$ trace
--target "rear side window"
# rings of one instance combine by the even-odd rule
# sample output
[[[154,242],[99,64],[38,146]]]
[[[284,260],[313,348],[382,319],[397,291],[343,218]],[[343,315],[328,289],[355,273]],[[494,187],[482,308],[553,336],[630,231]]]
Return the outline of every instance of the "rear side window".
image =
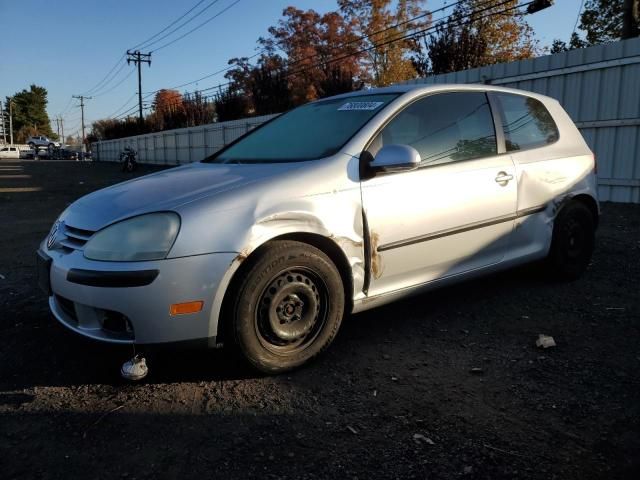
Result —
[[[544,105],[539,101],[533,98],[519,95],[500,93],[495,93],[502,115],[505,140],[507,151],[517,151],[540,147],[556,142],[559,137],[558,129],[552,117]]]
[[[486,94],[482,92],[452,92],[428,96],[413,103],[400,112],[374,139],[368,150],[373,156],[385,145],[398,144],[409,145],[415,148],[420,154],[423,166],[434,165],[497,155],[496,139],[493,121]]]

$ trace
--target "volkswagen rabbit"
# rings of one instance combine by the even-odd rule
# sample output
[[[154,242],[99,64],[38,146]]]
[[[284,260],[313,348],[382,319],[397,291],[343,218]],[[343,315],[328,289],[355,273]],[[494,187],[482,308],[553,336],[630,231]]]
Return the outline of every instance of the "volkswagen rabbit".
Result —
[[[571,119],[555,99],[528,92],[485,85],[408,85],[352,92],[312,102],[275,117],[202,161],[159,172],[99,190],[77,200],[60,215],[37,252],[39,284],[48,295],[51,312],[65,327],[92,339],[119,344],[201,343],[211,347],[233,345],[255,369],[268,373],[283,372],[302,365],[326,350],[338,333],[343,317],[430,289],[538,260],[555,276],[572,280],[583,274],[590,262],[599,215],[595,158]]]

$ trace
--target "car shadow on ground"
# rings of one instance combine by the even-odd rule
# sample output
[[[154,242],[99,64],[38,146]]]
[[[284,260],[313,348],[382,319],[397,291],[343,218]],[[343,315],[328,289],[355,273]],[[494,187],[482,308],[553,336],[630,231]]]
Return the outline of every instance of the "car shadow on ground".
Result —
[[[174,345],[137,347],[107,344],[82,337],[60,325],[48,311],[42,297],[42,307],[37,310],[35,323],[48,330],[48,343],[37,347],[37,354],[15,344],[3,356],[24,357],[21,362],[25,368],[11,370],[12,376],[0,380],[0,387],[7,392],[39,386],[66,387],[90,384],[121,385],[129,383],[120,377],[119,366],[137,353],[144,354],[149,366],[149,375],[137,384],[157,384],[181,382],[219,381],[257,378],[264,376],[248,366],[234,349],[227,346],[221,349],[189,348]],[[425,327],[433,316],[439,317],[437,328],[446,330],[446,318],[456,316],[459,309],[463,307],[473,311],[476,304],[518,291],[524,291],[549,286],[549,281],[538,265],[534,264],[423,293],[354,315],[347,315],[336,340],[328,352],[312,363],[312,367],[332,369],[331,364],[338,361],[342,350],[367,350],[383,341],[398,341],[421,334],[419,329]],[[44,364],[55,367],[52,374],[51,368],[40,368]],[[389,328],[395,331],[389,336]]]

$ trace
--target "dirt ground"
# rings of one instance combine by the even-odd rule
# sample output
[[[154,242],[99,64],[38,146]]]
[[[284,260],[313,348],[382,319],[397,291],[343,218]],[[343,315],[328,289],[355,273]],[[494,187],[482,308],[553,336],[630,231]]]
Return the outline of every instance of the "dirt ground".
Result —
[[[128,384],[119,378],[119,366],[130,356],[131,348],[107,346],[78,337],[57,323],[49,313],[44,296],[34,284],[34,251],[60,212],[73,200],[90,191],[129,178],[113,163],[0,161],[0,175],[0,478],[180,478],[204,475],[208,478],[270,478],[403,479],[407,478],[640,479],[640,205],[604,204],[595,257],[585,277],[573,283],[550,283],[536,268],[528,267],[433,292],[347,318],[335,343],[320,360],[287,376],[261,377],[238,365],[226,351],[158,351],[149,359],[150,374],[141,384]],[[534,346],[539,333],[553,335],[558,347],[542,351]]]

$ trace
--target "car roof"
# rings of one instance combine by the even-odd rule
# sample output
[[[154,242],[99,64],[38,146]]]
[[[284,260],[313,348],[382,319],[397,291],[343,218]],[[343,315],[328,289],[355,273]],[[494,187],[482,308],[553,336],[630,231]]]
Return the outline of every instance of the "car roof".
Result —
[[[366,95],[383,94],[393,93],[400,94],[412,93],[412,95],[451,91],[468,91],[472,92],[477,91],[491,91],[525,95],[544,101],[557,101],[550,97],[528,91],[484,84],[444,84],[404,84],[385,87],[373,88],[350,92],[322,99],[323,100],[335,99]]]

